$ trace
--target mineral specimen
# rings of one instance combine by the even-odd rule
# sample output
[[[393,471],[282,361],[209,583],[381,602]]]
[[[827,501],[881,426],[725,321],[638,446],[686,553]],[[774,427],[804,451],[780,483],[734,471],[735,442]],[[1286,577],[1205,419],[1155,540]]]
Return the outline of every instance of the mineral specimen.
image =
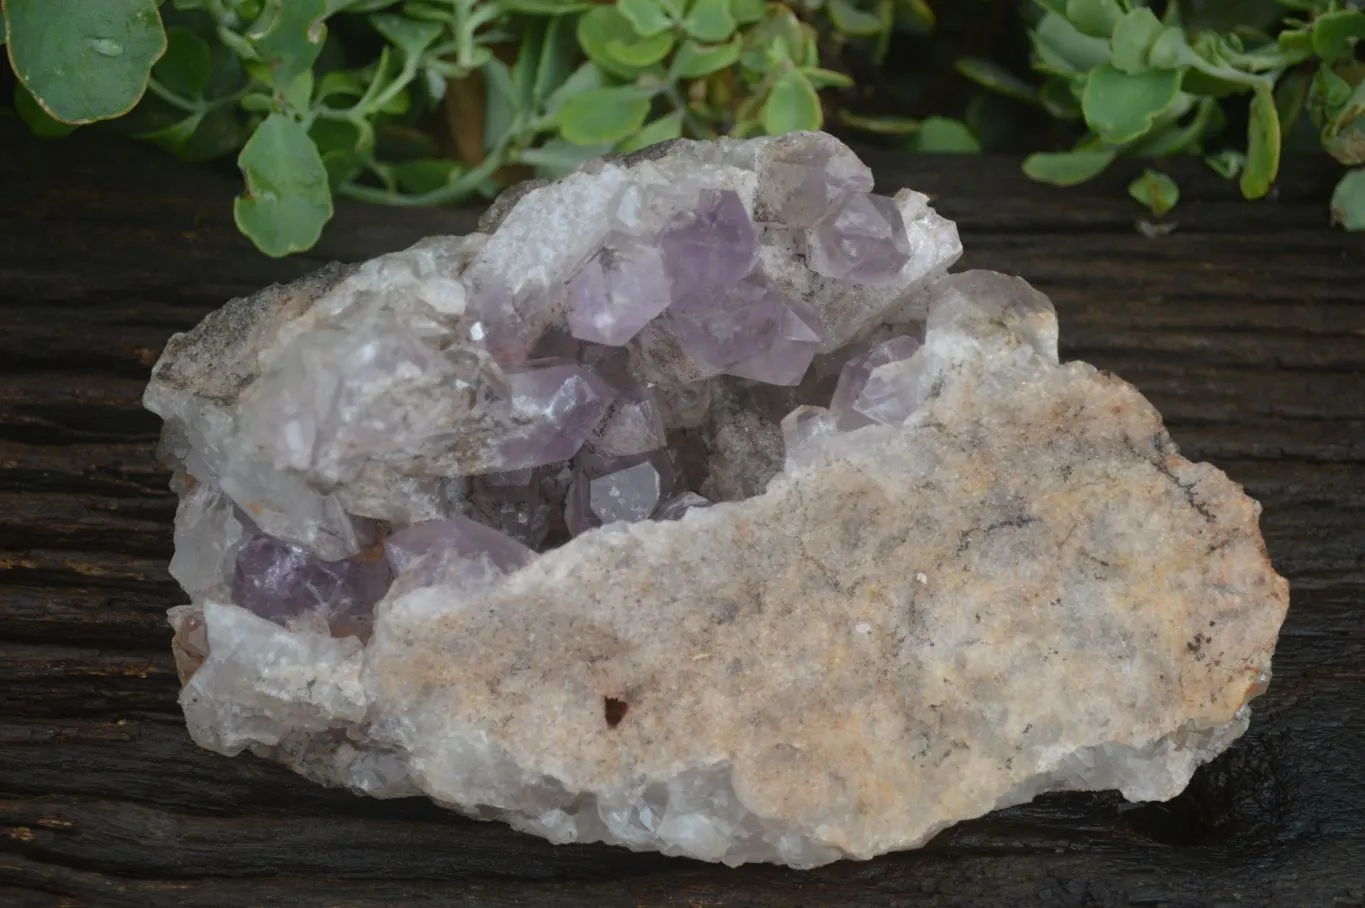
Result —
[[[918,846],[949,824],[1053,790],[1117,788],[1130,799],[1169,799],[1248,726],[1248,701],[1263,689],[1288,596],[1257,531],[1259,507],[1216,469],[1181,459],[1155,411],[1130,385],[1081,363],[1059,363],[1053,306],[1022,280],[980,270],[948,274],[961,250],[954,227],[911,190],[877,197],[870,172],[839,142],[818,133],[743,141],[679,142],[589,164],[559,181],[522,186],[490,208],[476,235],[431,239],[357,267],[337,267],[229,304],[166,346],[145,400],[167,422],[162,447],[181,497],[172,570],[192,602],[170,610],[188,730],[200,745],[230,756],[247,749],[323,783],[381,797],[417,795],[560,842],[606,842],[730,864],[764,860],[803,868]]]

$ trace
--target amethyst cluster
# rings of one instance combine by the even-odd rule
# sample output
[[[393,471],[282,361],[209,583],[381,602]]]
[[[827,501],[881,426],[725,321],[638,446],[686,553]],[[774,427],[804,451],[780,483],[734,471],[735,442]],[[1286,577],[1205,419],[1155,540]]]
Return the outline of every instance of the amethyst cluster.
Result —
[[[922,323],[916,295],[960,254],[955,231],[916,193],[874,195],[872,175],[847,148],[823,134],[795,134],[750,142],[672,143],[629,157],[596,161],[556,183],[521,186],[496,203],[475,235],[430,240],[357,267],[340,266],[232,303],[168,345],[147,395],[147,405],[167,419],[162,454],[182,476],[174,574],[195,601],[229,601],[280,623],[326,621],[333,633],[368,637],[374,607],[394,585],[466,588],[497,581],[543,552],[591,531],[619,531],[635,521],[681,519],[689,510],[753,496],[818,438],[876,423],[899,424],[913,411]]]

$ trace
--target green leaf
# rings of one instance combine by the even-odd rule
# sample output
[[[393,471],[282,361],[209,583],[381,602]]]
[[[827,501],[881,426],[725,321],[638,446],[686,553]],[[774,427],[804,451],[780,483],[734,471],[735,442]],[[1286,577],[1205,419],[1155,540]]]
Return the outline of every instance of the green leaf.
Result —
[[[353,122],[345,120],[320,119],[313,124],[309,134],[320,155],[328,176],[329,185],[333,192],[359,172],[362,156],[362,132]]]
[[[314,78],[312,70],[305,70],[288,86],[281,91],[281,96],[288,108],[302,115],[306,113],[310,106],[312,97]],[[392,106],[391,102],[384,107],[385,112],[404,112],[390,110]],[[399,97],[403,97],[404,93],[400,93],[394,100]]]
[[[463,170],[457,162],[447,159],[436,158],[415,160],[392,165],[392,172],[401,190],[410,194],[419,195],[445,188],[459,178]]]
[[[762,21],[748,29],[744,34],[741,61],[743,67],[755,73],[768,73],[790,61],[794,50],[804,45],[806,36],[800,21],[786,5],[774,4]]]
[[[403,53],[406,58],[415,60],[440,37],[444,29],[441,23],[419,20],[395,14],[379,13],[370,16],[370,21],[376,30]]]
[[[1349,166],[1365,164],[1365,81],[1361,81],[1347,101],[1338,111],[1322,132],[1322,142],[1325,149],[1338,161]]]
[[[1351,85],[1334,71],[1332,67],[1323,62],[1315,76],[1309,91],[1308,104],[1314,123],[1319,129],[1326,130],[1329,126],[1345,109],[1352,95]]]
[[[561,86],[572,75],[578,55],[576,42],[570,23],[563,16],[548,20],[541,50],[539,64],[536,70],[531,105],[534,109],[541,107],[549,96]]]
[[[603,87],[606,81],[602,71],[591,62],[586,62],[581,65],[559,86],[545,100],[545,113],[553,117],[570,97]]]
[[[741,52],[741,40],[737,34],[729,43],[717,45],[700,45],[690,39],[685,40],[680,46],[669,70],[675,78],[700,78],[731,66],[739,59]]]
[[[614,61],[637,69],[649,66],[662,60],[673,49],[675,38],[671,33],[664,33],[628,43],[615,40],[608,42],[607,51]]]
[[[353,71],[337,70],[324,74],[318,84],[315,96],[320,101],[334,96],[358,98],[364,95],[365,86],[358,74]]]
[[[761,110],[760,118],[764,131],[771,135],[779,135],[799,130],[815,131],[820,129],[823,119],[819,98],[813,87],[800,72],[792,69],[783,73],[774,84]]]
[[[1224,179],[1229,180],[1235,179],[1241,172],[1245,164],[1246,158],[1245,154],[1234,149],[1228,149],[1209,155],[1204,159],[1207,166]]]
[[[962,75],[974,83],[1004,96],[1028,103],[1035,103],[1038,99],[1038,90],[1021,79],[999,64],[987,59],[978,57],[963,57],[955,61],[955,69]]]
[[[879,34],[882,30],[882,20],[877,14],[861,9],[854,4],[853,0],[827,0],[826,7],[831,21],[839,31],[852,36],[870,36]]]
[[[1066,18],[1083,34],[1105,39],[1110,38],[1115,26],[1123,15],[1123,10],[1120,6],[1118,0],[1066,0]]]
[[[500,5],[508,11],[537,16],[560,16],[584,11],[593,7],[593,0],[500,0]]]
[[[919,131],[912,140],[912,147],[919,152],[930,153],[976,154],[982,150],[980,144],[965,123],[955,119],[940,117],[929,117],[924,120]]]
[[[633,86],[621,86],[588,91],[568,98],[558,110],[556,121],[565,140],[576,145],[614,144],[635,132],[643,125],[651,105],[651,94]]]
[[[1306,73],[1299,71],[1285,73],[1276,85],[1275,94],[1278,118],[1281,124],[1282,131],[1287,133],[1303,112],[1311,85],[1311,77]]]
[[[1313,20],[1312,31],[1312,39],[1314,50],[1325,62],[1332,63],[1353,58],[1355,50],[1355,42],[1365,37],[1365,13],[1357,9],[1345,9],[1320,14]]]
[[[201,111],[155,130],[138,134],[136,138],[149,142],[177,156],[183,157],[187,146],[203,120],[205,113]]]
[[[1150,169],[1144,169],[1143,174],[1129,184],[1128,193],[1133,199],[1147,207],[1155,217],[1162,217],[1174,208],[1179,199],[1179,188],[1171,178],[1163,173]]]
[[[765,0],[731,0],[731,13],[740,24],[747,24],[756,22],[764,17],[766,6]]]
[[[212,58],[209,43],[187,28],[178,26],[166,29],[167,39],[167,50],[153,68],[153,75],[163,85],[184,98],[197,99],[202,97],[212,74]]]
[[[911,136],[921,128],[921,121],[909,118],[885,116],[883,117],[859,115],[842,109],[837,112],[839,121],[847,126],[874,134],[892,136]]]
[[[326,35],[324,20],[327,0],[269,0],[267,10],[248,32],[247,36],[258,55],[271,68],[273,85],[278,90],[291,85],[304,71],[310,70],[321,52]]]
[[[1161,69],[1176,69],[1188,64],[1194,53],[1182,29],[1167,27],[1149,48],[1147,61],[1149,65]]]
[[[41,138],[60,138],[74,132],[78,127],[54,119],[42,108],[28,91],[19,83],[15,83],[13,95],[15,110],[34,135]]]
[[[912,35],[921,36],[930,34],[934,29],[937,23],[937,18],[932,8],[926,0],[899,0],[896,11],[899,15],[896,23],[897,27],[903,28]]]
[[[134,107],[144,93],[151,69],[166,49],[167,41],[154,0],[3,0],[3,14],[9,40],[7,46],[11,65],[19,80],[51,117],[72,125],[119,117]]]
[[[1365,230],[1365,169],[1356,169],[1347,173],[1338,184],[1334,191],[1331,201],[1331,213],[1333,222],[1340,225],[1349,231],[1358,231]]]
[[[1112,63],[1116,68],[1126,73],[1139,73],[1148,68],[1148,55],[1154,44],[1163,36],[1165,29],[1152,11],[1145,7],[1140,7],[1124,15],[1115,28],[1111,39]]]
[[[240,230],[265,254],[276,257],[307,249],[314,245],[333,212],[327,173],[316,147],[300,124],[281,114],[272,114],[260,126],[238,156],[238,165],[246,182],[246,192],[234,200],[234,218]]]
[[[1081,118],[1080,100],[1072,83],[1064,78],[1054,76],[1047,79],[1039,91],[1039,101],[1043,108],[1054,118],[1064,120],[1076,120]]]
[[[1031,35],[1035,58],[1035,68],[1062,75],[1087,72],[1110,61],[1110,50],[1108,41],[1081,33],[1066,18],[1049,12],[1038,23]]]
[[[608,46],[616,42],[626,47],[640,40],[630,23],[615,6],[597,5],[579,19],[576,32],[579,44],[589,59],[606,72],[624,79],[634,79],[640,67],[623,64],[610,51]]]
[[[1023,164],[1024,173],[1034,180],[1059,186],[1074,186],[1092,179],[1104,170],[1116,158],[1113,150],[1078,150],[1068,152],[1046,153],[1035,153],[1026,158]]]
[[[617,0],[617,9],[631,24],[637,34],[643,37],[649,37],[667,30],[673,25],[669,16],[658,0]]]
[[[1139,138],[1150,129],[1155,119],[1174,104],[1179,94],[1182,74],[1178,71],[1149,71],[1133,76],[1106,64],[1090,72],[1082,97],[1082,110],[1088,125],[1105,141],[1112,144],[1121,144]]]
[[[1264,197],[1269,191],[1277,175],[1280,160],[1281,142],[1279,122],[1273,96],[1267,88],[1253,93],[1250,109],[1247,160],[1240,179],[1240,188],[1245,198],[1254,199]]]
[[[801,67],[800,72],[811,84],[817,90],[828,87],[851,88],[856,84],[852,78],[842,73],[816,67]]]
[[[730,9],[730,0],[696,0],[682,23],[688,34],[702,43],[718,43],[727,39],[734,33],[737,23]]]
[[[663,142],[681,137],[682,133],[683,115],[682,111],[674,111],[651,122],[621,143],[616,150],[622,153],[633,152]]]

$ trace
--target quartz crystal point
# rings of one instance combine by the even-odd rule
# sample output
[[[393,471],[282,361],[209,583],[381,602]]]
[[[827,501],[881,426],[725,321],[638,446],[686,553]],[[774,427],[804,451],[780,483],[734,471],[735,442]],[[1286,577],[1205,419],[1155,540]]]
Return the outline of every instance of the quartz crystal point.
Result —
[[[191,601],[170,611],[188,731],[200,745],[230,756],[248,750],[322,782],[378,797],[420,796],[560,842],[605,842],[732,865],[761,860],[800,868],[920,846],[946,825],[1053,790],[1117,789],[1132,800],[1169,799],[1247,727],[1250,699],[1264,689],[1288,595],[1257,530],[1259,506],[1215,468],[1182,459],[1155,411],[1129,384],[1082,363],[1059,363],[1053,305],[1022,280],[984,271],[947,273],[962,251],[955,229],[911,189],[874,197],[871,172],[841,143],[817,133],[742,141],[666,143],[506,193],[469,237],[435,237],[402,251],[233,301],[166,346],[145,399],[167,421],[161,449],[180,497],[172,571]]]
[[[869,194],[852,195],[838,208],[832,211],[813,226],[809,232],[809,261],[811,269],[820,275],[862,283],[875,284],[894,280],[910,258],[911,248],[900,211],[891,199]]]

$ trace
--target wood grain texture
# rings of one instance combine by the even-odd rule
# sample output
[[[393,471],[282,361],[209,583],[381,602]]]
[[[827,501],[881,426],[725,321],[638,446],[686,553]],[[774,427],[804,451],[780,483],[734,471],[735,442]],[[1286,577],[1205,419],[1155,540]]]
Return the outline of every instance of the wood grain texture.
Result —
[[[336,259],[356,261],[434,233],[472,230],[476,213],[386,210],[343,205],[316,251],[282,262],[257,256],[230,223],[231,179],[177,165],[141,146],[31,140],[10,122],[0,122],[0,900],[0,906],[640,906],[1357,906],[1365,903],[1365,238],[1327,229],[1326,201],[1336,174],[1312,161],[1288,171],[1274,200],[1251,205],[1193,164],[1174,168],[1184,191],[1175,234],[1153,241],[1138,235],[1121,173],[1067,192],[1029,184],[1014,161],[869,155],[884,188],[918,187],[960,223],[969,252],[963,264],[1021,274],[1054,297],[1061,317],[1064,357],[1085,359],[1133,381],[1163,413],[1185,455],[1214,462],[1264,504],[1263,526],[1273,561],[1294,587],[1269,693],[1256,703],[1251,732],[1169,804],[1130,806],[1113,793],[1052,796],[946,830],[923,850],[801,873],[768,867],[724,868],[595,846],[556,847],[496,825],[470,822],[418,800],[377,802],[319,788],[256,758],[227,759],[196,749],[182,727],[164,610],[181,599],[167,572],[174,502],[152,453],[159,422],[137,403],[150,367],[170,333],[189,327],[221,302]]]

